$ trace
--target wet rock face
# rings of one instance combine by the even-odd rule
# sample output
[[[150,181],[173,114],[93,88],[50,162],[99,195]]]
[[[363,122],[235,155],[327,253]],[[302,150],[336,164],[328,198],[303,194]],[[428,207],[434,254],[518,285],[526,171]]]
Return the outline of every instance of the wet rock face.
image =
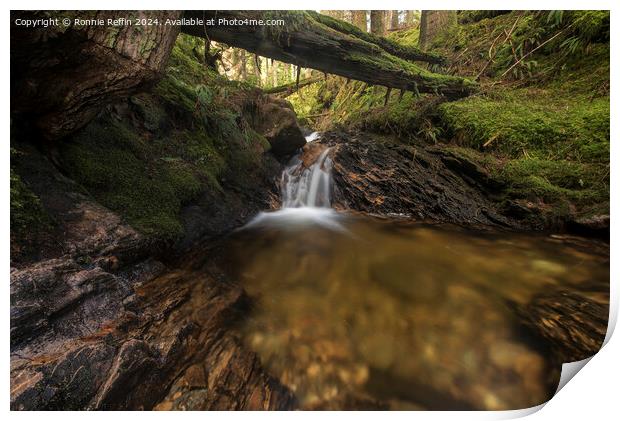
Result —
[[[378,142],[368,136],[331,133],[322,135],[321,143],[334,146],[332,154],[334,187],[333,200],[334,207],[382,215],[398,214],[419,219],[426,219],[465,224],[475,224],[510,227],[518,225],[499,213],[495,205],[484,193],[487,187],[484,170],[469,162],[462,162],[435,147],[417,147]]]
[[[52,409],[151,409],[161,401],[160,409],[292,409],[296,401],[289,391],[263,371],[255,355],[239,346],[227,327],[245,303],[244,292],[238,285],[226,284],[200,273],[179,272],[161,276],[165,266],[155,260],[146,260],[117,272],[108,272],[97,266],[82,267],[69,257],[44,262],[12,273],[11,286],[11,408],[15,410]],[[197,375],[196,364],[201,371],[201,376]],[[172,384],[171,395],[166,396]]]
[[[11,90],[20,94],[11,96],[11,109],[14,113],[34,115],[38,127],[47,138],[56,139],[72,132],[88,123],[106,104],[140,90],[158,79],[166,64],[178,33],[178,27],[167,25],[107,27],[108,26],[30,28],[11,26]],[[69,18],[107,19],[120,17],[164,19],[179,17],[181,12],[176,11],[121,12],[101,11],[97,12],[66,12]],[[11,18],[12,23],[17,18],[42,18],[35,12],[13,12]]]
[[[290,104],[285,100],[274,98],[265,98],[258,107],[260,118],[257,129],[259,133],[263,134],[270,143],[272,153],[278,158],[283,159],[292,155],[300,148],[304,146],[306,142],[301,130],[297,122],[296,115]]]

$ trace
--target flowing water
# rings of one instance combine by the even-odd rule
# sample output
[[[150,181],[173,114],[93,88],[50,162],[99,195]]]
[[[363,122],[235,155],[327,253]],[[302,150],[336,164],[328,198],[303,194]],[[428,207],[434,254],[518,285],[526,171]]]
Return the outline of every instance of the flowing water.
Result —
[[[536,405],[549,398],[558,383],[559,367],[551,365],[548,351],[519,325],[514,307],[527,304],[535,294],[556,289],[580,291],[593,300],[600,300],[591,285],[609,285],[608,250],[604,244],[569,237],[468,230],[449,225],[436,225],[379,219],[336,212],[329,208],[331,159],[326,149],[311,167],[305,169],[297,157],[282,175],[283,210],[263,214],[230,237],[224,245],[230,276],[242,284],[254,302],[250,316],[237,328],[246,345],[255,351],[268,371],[293,390],[303,408],[480,409],[514,409]]]

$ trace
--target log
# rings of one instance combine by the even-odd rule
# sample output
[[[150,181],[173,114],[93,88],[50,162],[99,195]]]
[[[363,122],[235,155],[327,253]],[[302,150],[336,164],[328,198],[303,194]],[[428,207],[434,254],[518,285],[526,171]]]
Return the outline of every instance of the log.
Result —
[[[314,83],[321,82],[323,79],[320,77],[311,77],[299,81],[298,84],[296,81],[289,83],[273,87],[268,89],[264,89],[263,92],[270,95],[275,94],[285,93],[289,95],[293,93],[299,89]]]
[[[263,11],[185,11],[185,19],[192,18],[198,20],[215,19],[215,25],[187,24],[181,27],[182,32],[195,36],[202,37],[208,36],[213,40],[281,61],[377,85],[423,93],[437,93],[452,99],[463,97],[475,92],[478,84],[464,78],[434,73],[393,54],[396,50],[390,49],[387,41],[370,42],[356,36],[359,31],[349,32],[351,25],[341,25],[341,30],[337,30],[323,23],[324,19],[311,12],[294,11],[267,12]],[[284,19],[285,25],[279,26],[252,25],[253,21],[268,19]],[[217,25],[224,19],[231,21],[236,19],[249,23],[241,25]]]

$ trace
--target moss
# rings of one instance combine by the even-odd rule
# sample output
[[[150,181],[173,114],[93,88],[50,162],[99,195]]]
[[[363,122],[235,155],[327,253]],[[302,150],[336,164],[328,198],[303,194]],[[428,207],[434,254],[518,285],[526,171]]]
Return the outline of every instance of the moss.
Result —
[[[393,37],[381,37],[371,33],[362,30],[352,24],[334,18],[330,16],[311,11],[306,12],[309,19],[341,33],[350,35],[371,45],[378,46],[390,54],[394,54],[401,58],[413,59],[417,57],[424,57],[441,63],[444,59],[442,55],[431,52],[426,52],[419,49],[415,43],[404,43],[396,41]]]
[[[184,233],[180,215],[182,207],[197,200],[205,190],[217,195],[227,194],[221,184],[222,179],[244,185],[262,167],[262,153],[269,147],[266,139],[250,128],[233,97],[250,98],[253,91],[246,94],[244,85],[229,83],[209,70],[198,61],[193,51],[203,43],[181,35],[175,46],[165,75],[151,94],[141,94],[130,98],[128,110],[118,115],[111,109],[61,145],[60,157],[65,171],[101,203],[119,214],[131,225],[148,236],[166,240],[176,240]]]
[[[513,157],[528,155],[543,158],[568,159],[604,162],[609,160],[609,98],[553,97],[554,93],[541,90],[520,90],[522,91],[503,92],[487,97],[480,96],[443,104],[439,108],[440,115],[447,129],[456,136],[463,145],[476,148],[488,145],[489,149]]]
[[[324,128],[342,125],[347,128],[357,128],[396,135],[400,142],[434,142],[487,168],[495,186],[503,186],[496,194],[498,202],[517,199],[535,202],[559,219],[591,212],[609,212],[609,169],[610,129],[608,12],[564,12],[562,23],[547,22],[549,12],[518,12],[474,16],[436,42],[439,52],[452,58],[452,67],[457,74],[464,76],[477,75],[488,60],[488,50],[494,39],[517,22],[514,33],[515,45],[527,51],[563,29],[567,34],[560,37],[563,41],[550,43],[530,56],[520,74],[507,75],[504,79],[519,79],[518,84],[489,84],[483,76],[482,92],[459,101],[449,102],[433,99],[428,95],[405,94],[402,98],[394,91],[385,107],[385,88],[368,86],[359,82],[344,83],[343,79],[333,78],[312,93],[316,98],[305,99],[313,112],[328,110],[330,114],[322,123]],[[498,77],[515,61],[511,46],[507,43],[500,45],[495,62],[485,73],[486,78]],[[415,30],[393,32],[388,36],[395,42],[410,43],[417,35]],[[583,43],[578,53],[571,53],[563,42],[578,35]],[[385,61],[385,69],[396,64],[396,60],[379,55],[372,60]],[[323,101],[319,95],[324,90],[329,91],[329,101]],[[441,85],[441,79],[437,77],[433,83]],[[589,29],[576,29],[582,24]],[[409,71],[419,71],[410,67],[404,67]]]
[[[609,181],[608,166],[599,164],[584,164],[567,161],[555,161],[526,158],[526,159],[511,160],[495,171],[495,175],[508,186],[507,193],[513,197],[534,198],[540,198],[550,203],[561,201],[569,201],[579,206],[585,206],[605,201],[609,196]]]
[[[10,217],[11,233],[20,236],[26,235],[43,230],[50,224],[50,220],[39,199],[23,181],[19,175],[11,168],[10,173]],[[12,149],[12,155],[15,150]]]
[[[196,191],[196,178],[185,171],[175,174],[165,161],[155,165],[144,159],[143,153],[149,148],[140,138],[119,123],[110,121],[107,125],[99,122],[91,123],[70,142],[65,145],[62,152],[63,165],[71,177],[80,183],[104,205],[124,216],[130,224],[146,234],[165,239],[175,238],[181,234],[182,227],[178,219],[178,214],[181,204],[189,199]]]
[[[419,27],[414,27],[406,30],[394,31],[388,34],[387,38],[401,45],[406,46],[413,47],[417,47],[419,43]]]

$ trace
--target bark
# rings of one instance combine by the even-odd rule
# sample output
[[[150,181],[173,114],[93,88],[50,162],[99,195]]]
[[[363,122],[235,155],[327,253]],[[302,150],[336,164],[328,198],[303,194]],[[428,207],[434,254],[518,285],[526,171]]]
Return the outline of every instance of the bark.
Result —
[[[247,59],[246,52],[243,50],[239,50],[240,58],[240,73],[239,71],[240,76],[240,80],[245,81],[247,80]]]
[[[413,91],[442,94],[450,98],[456,98],[468,95],[476,90],[476,84],[463,78],[432,73],[391,54],[399,52],[401,56],[411,57],[415,55],[425,61],[438,60],[438,56],[418,55],[418,50],[402,48],[384,39],[365,34],[352,25],[342,23],[343,31],[325,30],[325,26],[336,26],[338,21],[306,11],[304,20],[297,27],[285,26],[276,30],[270,30],[266,27],[240,26],[211,26],[206,29],[211,39],[241,48],[256,54],[307,68],[312,68],[328,73],[366,82],[371,84]],[[217,17],[228,19],[259,19],[264,18],[262,11],[217,11]],[[186,17],[211,18],[215,17],[215,11],[186,11]],[[183,26],[182,31],[191,35],[204,37],[204,28],[200,26]],[[284,19],[292,17],[291,12],[281,12]],[[360,39],[357,35],[369,37]]]
[[[65,136],[88,123],[105,105],[143,89],[158,80],[167,62],[178,32],[178,27],[168,25],[108,27],[104,26],[29,28],[11,25],[11,90],[20,94],[11,96],[11,111],[16,114],[29,114],[46,138],[55,139]],[[98,11],[94,12],[72,12],[74,17],[103,19],[130,16],[163,20],[167,18],[178,18],[182,12],[160,11],[130,12],[122,11]],[[11,22],[17,17],[31,19],[42,18],[40,12],[12,12]]]
[[[376,35],[382,36],[385,35],[385,16],[386,12],[383,10],[371,10],[370,15],[370,32]]]
[[[421,49],[426,50],[435,38],[446,30],[453,26],[457,25],[457,16],[456,11],[442,10],[424,10],[421,15],[419,45]]]
[[[367,32],[368,28],[367,27],[367,11],[365,10],[353,10],[352,12],[351,10],[352,16],[352,22],[356,27],[365,32]]]
[[[391,10],[390,13],[390,22],[389,29],[392,30],[397,30],[399,27],[399,11],[397,10]]]

